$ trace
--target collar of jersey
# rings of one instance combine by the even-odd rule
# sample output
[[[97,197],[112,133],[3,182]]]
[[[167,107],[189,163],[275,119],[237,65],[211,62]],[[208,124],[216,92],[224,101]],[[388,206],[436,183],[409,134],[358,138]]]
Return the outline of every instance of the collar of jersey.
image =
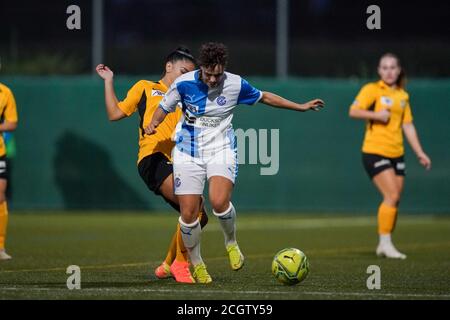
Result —
[[[393,90],[394,91],[398,91],[402,89],[398,86],[395,87],[397,88],[392,88],[386,84],[383,80],[379,80],[378,82],[378,86],[383,89]]]
[[[168,89],[168,86],[166,85],[162,79],[158,81],[161,86],[162,86],[165,91],[169,90]]]

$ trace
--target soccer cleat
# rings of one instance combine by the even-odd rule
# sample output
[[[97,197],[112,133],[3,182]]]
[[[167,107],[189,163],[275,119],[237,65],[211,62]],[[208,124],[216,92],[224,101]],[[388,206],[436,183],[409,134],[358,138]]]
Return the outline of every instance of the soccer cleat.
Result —
[[[234,245],[229,245],[226,247],[229,257],[230,263],[232,270],[236,271],[242,268],[244,264],[244,257],[240,250],[238,245],[236,244],[232,244]]]
[[[170,267],[170,272],[177,282],[182,283],[195,283],[195,281],[190,272],[189,267],[189,263],[187,262],[180,262],[175,260]]]
[[[202,263],[195,266],[194,267],[194,271],[193,276],[197,283],[201,283],[205,284],[213,282],[211,277],[207,271],[206,266],[204,263]]]
[[[164,279],[168,278],[172,276],[171,272],[170,267],[166,262],[163,262],[162,264],[155,269],[155,273],[156,277],[160,279]]]
[[[390,244],[379,244],[376,250],[376,253],[378,257],[383,257],[397,259],[406,259],[406,255],[398,251],[393,245],[394,244],[388,243]]]
[[[7,260],[11,260],[13,258],[4,251],[6,250],[0,250],[0,261],[3,260],[3,261]]]

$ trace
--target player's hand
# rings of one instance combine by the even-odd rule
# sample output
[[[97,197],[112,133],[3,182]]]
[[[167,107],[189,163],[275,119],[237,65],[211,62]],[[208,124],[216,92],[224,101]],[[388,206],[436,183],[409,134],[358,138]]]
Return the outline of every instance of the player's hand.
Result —
[[[112,70],[107,66],[103,64],[99,64],[96,68],[96,70],[98,74],[102,79],[107,80],[112,80],[114,76],[114,74]]]
[[[314,99],[302,105],[302,110],[305,111],[309,110],[320,111],[320,109],[324,107],[325,105],[324,101],[320,99]]]
[[[431,159],[423,152],[417,155],[419,161],[422,166],[424,166],[426,170],[430,170],[431,168]]]
[[[378,121],[385,124],[389,122],[391,113],[389,109],[383,109],[383,110],[376,112],[375,113],[376,117],[376,121]]]
[[[156,133],[156,129],[157,127],[154,123],[150,123],[149,125],[144,128],[145,133],[148,135],[152,135]]]

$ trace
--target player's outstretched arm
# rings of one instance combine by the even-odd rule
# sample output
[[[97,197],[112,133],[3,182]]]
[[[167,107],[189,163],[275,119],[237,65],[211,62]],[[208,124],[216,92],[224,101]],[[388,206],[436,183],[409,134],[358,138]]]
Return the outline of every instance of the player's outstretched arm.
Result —
[[[405,123],[402,125],[404,133],[409,143],[416,154],[420,163],[428,170],[431,169],[431,160],[428,156],[423,150],[416,130],[414,125],[411,121],[410,123]]]
[[[146,134],[151,135],[155,133],[156,133],[156,129],[159,125],[159,124],[163,122],[167,114],[162,108],[163,107],[158,107],[154,113],[151,121],[150,124],[145,127],[144,130]]]
[[[17,127],[17,122],[12,122],[4,120],[0,125],[0,132],[9,132],[14,131]]]
[[[107,114],[110,121],[116,121],[125,118],[126,114],[119,108],[118,104],[119,102],[116,96],[114,88],[114,84],[113,80],[114,74],[111,69],[103,64],[99,64],[96,68],[98,75],[104,80],[105,86],[105,101]]]
[[[296,103],[270,92],[262,92],[262,97],[260,101],[265,104],[274,107],[293,110],[302,112],[310,110],[318,111],[324,107],[325,103],[320,99],[315,99],[310,101],[303,104]]]

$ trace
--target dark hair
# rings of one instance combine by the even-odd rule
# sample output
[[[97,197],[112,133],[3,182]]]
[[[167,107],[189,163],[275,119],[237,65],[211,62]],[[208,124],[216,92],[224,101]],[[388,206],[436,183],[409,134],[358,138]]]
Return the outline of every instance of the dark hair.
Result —
[[[165,63],[166,64],[169,62],[174,63],[181,60],[186,60],[192,62],[196,66],[196,62],[194,56],[193,56],[188,48],[181,46],[180,46],[169,54],[166,58]],[[166,72],[164,70],[164,76]]]
[[[202,45],[200,49],[199,60],[199,65],[207,68],[214,67],[217,65],[221,65],[225,68],[228,62],[228,49],[224,44],[215,42],[210,42]]]
[[[404,88],[406,84],[406,74],[403,67],[402,68],[401,63],[399,58],[397,55],[388,52],[388,53],[383,54],[380,59],[380,63],[383,58],[394,58],[397,62],[398,65],[401,70],[399,75],[396,81],[396,85],[402,88]]]

